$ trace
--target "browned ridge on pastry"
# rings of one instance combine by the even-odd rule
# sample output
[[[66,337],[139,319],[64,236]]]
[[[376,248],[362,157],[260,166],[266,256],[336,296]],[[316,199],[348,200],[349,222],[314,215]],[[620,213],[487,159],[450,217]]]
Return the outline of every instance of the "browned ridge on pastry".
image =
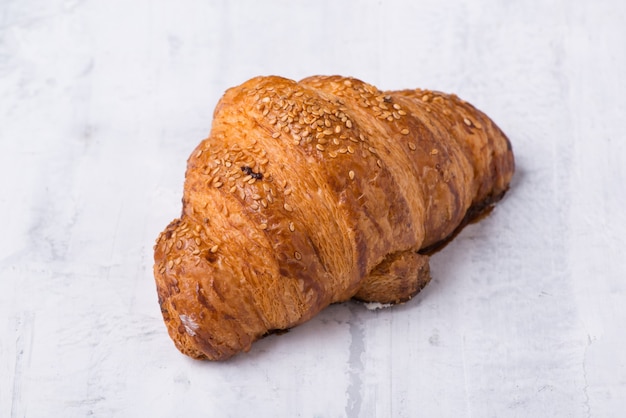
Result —
[[[216,107],[210,136],[201,142],[188,159],[181,217],[170,223],[156,241],[154,271],[161,310],[170,335],[180,351],[194,358],[222,360],[249,349],[254,341],[271,332],[288,329],[309,319],[329,304],[354,298],[364,301],[391,304],[407,301],[424,287],[430,279],[428,255],[470,219],[497,201],[506,192],[515,168],[509,139],[486,115],[454,95],[424,90],[382,91],[355,78],[315,76],[298,82],[274,76],[257,77],[227,91]]]

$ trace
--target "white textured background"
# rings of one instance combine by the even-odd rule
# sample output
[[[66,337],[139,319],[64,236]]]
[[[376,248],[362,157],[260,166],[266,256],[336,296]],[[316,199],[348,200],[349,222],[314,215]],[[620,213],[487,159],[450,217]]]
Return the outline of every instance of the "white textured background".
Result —
[[[626,411],[626,149],[624,133],[626,114],[626,1],[602,1],[332,1],[0,0],[0,399],[0,417],[173,416],[340,417],[619,417]],[[173,347],[162,322],[151,272],[153,241],[164,226],[179,213],[186,157],[210,129],[212,109],[225,89],[258,74],[278,74],[292,78],[335,73],[356,76],[385,89],[421,87],[457,93],[489,114],[511,138],[519,167],[510,192],[490,217],[468,228],[431,262],[434,281],[411,303],[372,313],[355,302],[332,306],[310,322],[282,336],[265,338],[248,353],[223,364],[188,360]]]

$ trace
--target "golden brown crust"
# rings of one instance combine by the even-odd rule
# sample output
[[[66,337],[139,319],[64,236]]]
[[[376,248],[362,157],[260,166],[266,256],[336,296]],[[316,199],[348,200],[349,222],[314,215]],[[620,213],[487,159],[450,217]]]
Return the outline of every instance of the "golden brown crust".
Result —
[[[190,357],[220,360],[249,349],[253,341],[274,330],[286,329],[308,320],[327,305],[355,297],[369,302],[396,303],[408,300],[429,281],[428,256],[417,253],[450,237],[472,210],[499,198],[508,187],[514,168],[510,143],[496,125],[480,111],[454,96],[422,90],[384,92],[353,78],[335,77],[310,77],[298,83],[279,77],[258,77],[227,91],[216,107],[210,136],[200,143],[189,158],[184,191],[182,216],[171,223],[156,241],[154,270],[160,305],[170,335],[179,349]]]

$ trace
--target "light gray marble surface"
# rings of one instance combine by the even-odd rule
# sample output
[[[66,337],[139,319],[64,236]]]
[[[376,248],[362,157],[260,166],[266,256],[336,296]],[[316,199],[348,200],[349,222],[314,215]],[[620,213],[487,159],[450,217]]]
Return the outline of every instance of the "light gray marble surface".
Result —
[[[0,417],[173,416],[258,417],[619,417],[626,411],[626,140],[623,127],[626,116],[626,3],[622,1],[360,1],[322,1],[0,0],[0,313]],[[263,339],[248,353],[225,363],[197,362],[184,357],[172,345],[161,318],[151,271],[153,239],[179,212],[186,157],[210,129],[213,107],[225,89],[258,74],[277,74],[297,79],[314,74],[351,74],[385,89],[419,87],[455,92],[489,114],[511,138],[519,167],[510,192],[490,217],[470,227],[432,261],[433,283],[406,305],[372,312],[355,303],[335,304],[308,323],[280,336]]]

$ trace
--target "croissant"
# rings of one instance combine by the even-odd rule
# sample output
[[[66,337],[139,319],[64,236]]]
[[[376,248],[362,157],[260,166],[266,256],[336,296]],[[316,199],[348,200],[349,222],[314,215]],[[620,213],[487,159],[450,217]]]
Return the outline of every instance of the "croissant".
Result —
[[[469,221],[487,210],[505,194],[514,171],[514,160],[509,139],[487,116],[456,96],[425,90],[382,91],[358,79],[335,76],[314,76],[297,82],[282,77],[256,77],[227,91],[216,106],[210,136],[201,142],[188,159],[184,188],[182,214],[161,233],[156,242],[154,272],[161,311],[170,336],[180,352],[197,359],[223,360],[250,348],[252,343],[265,335],[285,330],[307,321],[330,304],[353,299],[391,305],[409,300],[430,281],[429,257]]]

